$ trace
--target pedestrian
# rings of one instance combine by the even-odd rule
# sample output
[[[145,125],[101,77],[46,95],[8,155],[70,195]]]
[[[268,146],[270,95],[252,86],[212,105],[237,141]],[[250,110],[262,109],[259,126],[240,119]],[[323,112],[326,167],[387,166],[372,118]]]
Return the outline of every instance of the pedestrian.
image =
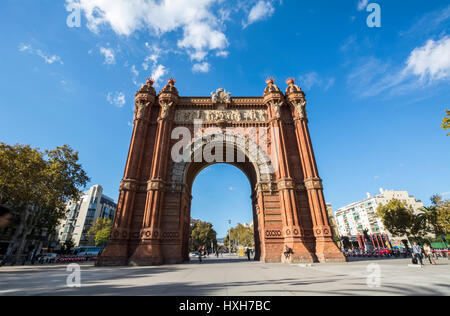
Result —
[[[413,258],[416,258],[420,263],[421,267],[423,267],[424,266],[422,258],[422,249],[418,243],[416,242],[414,242],[413,251]]]
[[[3,206],[0,206],[0,228],[4,228],[8,226],[12,218],[12,214],[11,210]]]
[[[199,256],[199,263],[202,263],[202,254],[203,256],[202,252],[202,248],[200,247],[198,252]]]
[[[246,252],[248,259],[249,262],[251,259],[251,251],[248,247],[246,251]]]
[[[424,251],[427,258],[428,258],[431,265],[436,265],[436,262],[434,258],[431,246],[427,243],[425,243],[424,246]]]

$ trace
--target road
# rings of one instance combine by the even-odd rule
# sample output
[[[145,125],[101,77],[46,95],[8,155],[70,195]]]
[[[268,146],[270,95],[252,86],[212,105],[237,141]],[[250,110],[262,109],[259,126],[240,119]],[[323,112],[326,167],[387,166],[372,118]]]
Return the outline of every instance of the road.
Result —
[[[134,295],[175,296],[277,296],[335,295],[450,295],[450,260],[439,260],[437,266],[426,265],[423,269],[409,266],[411,260],[399,259],[388,259],[352,262],[343,264],[286,265],[251,262],[230,257],[217,259],[207,259],[201,264],[196,260],[189,264],[148,267],[127,267],[113,268],[95,267],[91,264],[81,265],[81,288],[67,288],[67,279],[70,273],[66,271],[68,265],[4,267],[0,268],[0,295],[119,295],[123,296]]]

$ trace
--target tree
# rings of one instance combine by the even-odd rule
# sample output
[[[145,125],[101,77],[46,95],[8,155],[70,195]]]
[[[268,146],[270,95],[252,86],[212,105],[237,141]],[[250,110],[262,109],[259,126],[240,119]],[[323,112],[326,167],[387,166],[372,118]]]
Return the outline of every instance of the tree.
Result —
[[[93,244],[98,247],[102,246],[106,246],[106,245],[109,241],[112,228],[113,224],[111,220],[107,218],[98,218],[92,227],[89,229],[88,234],[89,239],[91,239]]]
[[[230,234],[231,232],[231,239],[232,243],[236,246],[241,246],[247,248],[252,248],[255,246],[254,237],[254,231],[253,227],[243,226],[245,225],[239,224],[238,225],[238,226],[234,228],[231,229],[224,242],[226,247],[227,246],[229,245],[230,238]]]
[[[197,251],[201,247],[205,246],[207,249],[212,250],[211,245],[217,248],[217,232],[213,229],[213,225],[210,223],[199,221],[195,221],[194,225],[191,231],[191,251]]]
[[[445,130],[450,130],[450,110],[447,110],[446,113],[446,117],[443,118],[445,119],[443,119],[441,127]],[[448,133],[447,136],[450,136],[450,133]]]
[[[414,213],[411,207],[408,207],[407,204],[393,198],[387,205],[379,205],[377,212],[377,216],[381,218],[385,227],[393,236],[398,237],[407,236],[408,238],[412,236],[415,237],[423,236],[426,232],[426,221],[424,221],[424,217],[419,214]]]
[[[37,148],[32,148],[28,145],[19,145],[11,146],[0,142],[0,204],[9,206],[13,211],[17,226],[8,250],[10,255],[16,246],[16,260],[23,254],[27,239],[31,233],[36,236],[45,232],[49,233],[54,232],[57,225],[66,215],[66,204],[71,199],[79,199],[81,192],[79,188],[84,187],[89,180],[79,161],[78,152],[74,152],[72,148],[67,145],[51,150],[42,151]]]
[[[427,232],[434,234],[436,238],[437,238],[444,233],[444,228],[443,230],[442,222],[439,217],[439,206],[442,205],[442,196],[437,194],[431,197],[432,206],[427,207],[423,207],[421,210],[422,213],[418,216],[422,219],[420,220],[426,221]]]
[[[441,230],[441,234],[446,234],[450,233],[450,200],[446,200],[441,202],[437,205],[437,221]]]
[[[64,254],[68,254],[71,253],[72,249],[75,247],[75,243],[74,243],[73,239],[69,238],[71,239],[69,239],[65,242],[63,246],[64,248],[63,247],[63,252]]]
[[[431,197],[432,206],[422,208],[421,211],[423,212],[420,216],[427,221],[428,232],[433,233],[437,239],[442,235],[444,235],[450,231],[450,200],[444,201],[441,195],[436,194]]]

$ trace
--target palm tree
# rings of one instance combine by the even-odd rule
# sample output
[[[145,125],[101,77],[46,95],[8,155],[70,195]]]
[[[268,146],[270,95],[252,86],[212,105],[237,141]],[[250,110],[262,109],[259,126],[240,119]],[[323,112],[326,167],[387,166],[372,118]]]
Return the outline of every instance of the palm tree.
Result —
[[[417,219],[421,224],[426,225],[428,231],[429,228],[434,234],[437,239],[442,233],[442,229],[438,223],[438,219],[437,206],[432,205],[434,206],[424,207],[420,209],[422,213],[418,214]]]

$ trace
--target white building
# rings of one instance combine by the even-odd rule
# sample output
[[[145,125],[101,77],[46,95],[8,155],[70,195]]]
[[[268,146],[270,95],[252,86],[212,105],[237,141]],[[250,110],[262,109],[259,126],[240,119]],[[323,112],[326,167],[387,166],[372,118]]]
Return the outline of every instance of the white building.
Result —
[[[98,218],[107,218],[114,222],[117,206],[113,199],[110,198],[103,194],[103,188],[99,185],[94,185],[88,191],[84,192],[79,201],[70,201],[68,205],[68,213],[65,220],[62,221],[59,227],[58,237],[61,244],[63,244],[71,238],[76,246],[87,246],[88,242],[87,233]]]
[[[368,193],[366,199],[341,208],[336,211],[336,219],[340,236],[345,237],[355,236],[359,234],[363,234],[363,231],[367,229],[369,234],[387,234],[391,239],[392,237],[385,228],[380,218],[376,216],[377,209],[380,204],[384,205],[390,202],[394,198],[403,202],[410,206],[415,210],[422,208],[423,204],[413,196],[409,195],[407,191],[393,191],[380,189],[380,194],[372,196]]]

